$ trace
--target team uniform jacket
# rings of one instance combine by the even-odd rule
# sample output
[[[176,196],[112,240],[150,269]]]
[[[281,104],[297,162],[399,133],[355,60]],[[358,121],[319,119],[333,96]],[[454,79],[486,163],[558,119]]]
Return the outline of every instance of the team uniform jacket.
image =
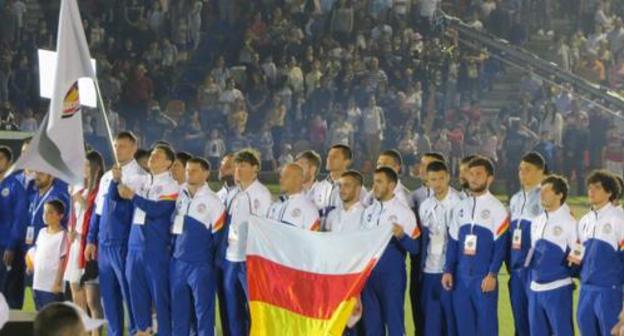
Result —
[[[273,203],[268,212],[268,218],[290,225],[303,229],[314,231],[320,231],[320,222],[318,210],[313,203],[309,201],[303,193],[298,193],[293,195],[288,196],[284,200]]]

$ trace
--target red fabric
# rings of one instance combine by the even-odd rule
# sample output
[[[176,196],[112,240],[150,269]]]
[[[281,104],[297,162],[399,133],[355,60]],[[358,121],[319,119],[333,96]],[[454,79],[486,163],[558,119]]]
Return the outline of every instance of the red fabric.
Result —
[[[82,230],[83,234],[81,236],[79,259],[79,267],[83,269],[86,265],[86,260],[84,254],[85,249],[87,244],[87,238],[89,227],[90,220],[93,212],[95,208],[95,200],[98,190],[98,185],[87,195],[85,212],[82,223],[77,223],[77,219],[74,207],[71,213],[69,227],[75,230],[76,225],[81,225]],[[72,242],[69,242],[68,247],[68,252]],[[82,189],[78,192],[82,193],[85,189]]]

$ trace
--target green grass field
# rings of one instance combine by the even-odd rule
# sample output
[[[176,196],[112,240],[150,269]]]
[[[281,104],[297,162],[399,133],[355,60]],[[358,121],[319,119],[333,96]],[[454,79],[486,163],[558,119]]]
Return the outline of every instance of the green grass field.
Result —
[[[499,335],[514,335],[514,328],[508,289],[507,285],[509,277],[503,266],[498,278],[499,292],[498,314],[499,324]],[[574,216],[578,219],[586,213],[588,209],[585,197],[578,197],[567,200],[573,212]],[[407,335],[414,335],[414,326],[411,315],[412,312],[409,300],[409,293],[406,293],[405,310],[405,319]],[[31,312],[35,310],[30,291],[27,290],[24,310]],[[574,311],[575,317],[578,297],[578,282],[577,287],[574,293]],[[217,321],[217,335],[221,335],[220,323]],[[574,319],[576,334],[578,334],[578,330],[576,324],[576,317]],[[505,197],[501,197],[501,201],[505,201]]]

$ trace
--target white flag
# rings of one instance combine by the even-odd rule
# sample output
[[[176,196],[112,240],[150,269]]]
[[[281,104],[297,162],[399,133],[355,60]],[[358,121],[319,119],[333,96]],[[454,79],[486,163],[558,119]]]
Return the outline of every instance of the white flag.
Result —
[[[27,169],[47,173],[70,184],[83,184],[85,155],[81,109],[78,88],[78,79],[86,77],[96,80],[80,15],[76,0],[62,0],[61,4],[57,36],[57,61],[54,82],[54,88],[49,107],[49,111],[37,132],[34,136],[28,150],[22,154],[12,169]]]

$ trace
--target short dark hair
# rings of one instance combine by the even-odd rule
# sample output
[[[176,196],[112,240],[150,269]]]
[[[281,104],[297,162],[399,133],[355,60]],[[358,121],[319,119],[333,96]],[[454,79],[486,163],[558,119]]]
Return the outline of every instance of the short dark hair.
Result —
[[[546,162],[542,155],[536,152],[529,152],[522,157],[521,161],[532,165],[545,172],[546,170]]]
[[[251,149],[244,149],[236,153],[235,158],[235,163],[247,163],[253,166],[258,166],[256,167],[260,168],[260,159],[259,154],[255,151]]]
[[[470,163],[475,157],[476,156],[472,154],[464,157],[460,160],[460,164],[462,165],[466,165]]]
[[[332,149],[336,149],[340,150],[345,158],[349,160],[352,160],[353,156],[352,150],[349,146],[342,144],[335,144],[330,147],[330,151]]]
[[[494,165],[490,159],[486,157],[482,156],[475,156],[470,162],[468,167],[471,168],[479,167],[483,167],[486,171],[488,175],[489,176],[494,176],[495,172],[495,168]]]
[[[179,161],[184,165],[192,158],[192,157],[193,156],[186,152],[177,152],[175,155],[175,160]]]
[[[149,157],[150,153],[148,150],[140,148],[140,149],[137,150],[134,156],[135,161],[136,160],[139,160],[145,157]]]
[[[426,172],[444,172],[448,173],[449,169],[447,165],[444,161],[434,161],[429,164],[428,164],[426,168]]]
[[[614,176],[615,178],[618,183],[619,189],[619,193],[617,199],[622,199],[624,195],[624,179],[621,177],[623,176],[615,175]]]
[[[587,185],[600,183],[602,187],[606,192],[611,194],[609,201],[613,201],[617,199],[620,192],[617,180],[614,175],[607,171],[603,170],[595,170],[588,176],[587,181]]]
[[[60,200],[56,199],[54,199],[47,201],[45,204],[52,207],[56,213],[60,215],[64,215],[65,211],[66,208],[64,203]]]
[[[391,168],[386,166],[382,166],[375,169],[374,173],[377,174],[382,174],[386,176],[390,181],[396,184],[398,183],[398,174]]]
[[[390,150],[386,150],[381,153],[380,156],[386,156],[390,157],[394,160],[396,165],[402,166],[403,164],[403,159],[401,153],[394,149],[388,149]]]
[[[171,147],[167,145],[162,144],[158,144],[153,147],[152,151],[159,150],[163,151],[165,153],[167,160],[171,161],[172,163],[175,161],[176,157],[175,153]]]
[[[363,175],[359,172],[355,170],[348,170],[341,175],[341,177],[350,177],[356,180],[359,185],[362,186],[364,182],[364,180]]]
[[[193,157],[187,160],[186,164],[199,164],[203,170],[208,171],[212,170],[211,169],[211,166],[208,160],[205,159],[201,157],[196,157]]]
[[[115,138],[117,140],[124,139],[128,140],[134,144],[138,143],[137,142],[137,138],[132,131],[122,131],[118,133]]]
[[[62,336],[75,331],[74,329],[83,324],[82,319],[76,309],[75,309],[65,303],[52,303],[44,307],[36,316],[33,327],[35,336]]]
[[[321,158],[319,154],[316,151],[312,150],[306,150],[296,155],[296,160],[302,159],[306,160],[309,164],[316,167],[317,168],[321,167]]]
[[[443,154],[436,152],[427,152],[423,154],[422,153],[422,157],[430,157],[438,161],[445,161],[445,158]]]
[[[553,189],[556,194],[562,194],[561,204],[564,204],[568,196],[569,188],[567,181],[563,176],[557,175],[548,175],[541,183],[542,186],[548,184],[552,185]]]
[[[12,162],[13,158],[13,153],[10,147],[6,146],[2,145],[4,146],[0,146],[0,154],[1,154],[6,158],[8,162]]]

